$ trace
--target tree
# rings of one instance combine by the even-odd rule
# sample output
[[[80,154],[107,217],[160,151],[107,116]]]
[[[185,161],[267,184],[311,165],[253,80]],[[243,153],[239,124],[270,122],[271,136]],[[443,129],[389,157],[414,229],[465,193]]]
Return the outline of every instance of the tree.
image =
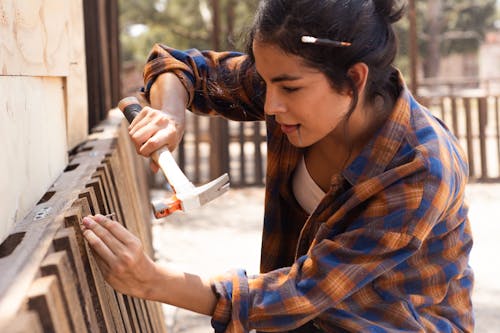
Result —
[[[488,30],[492,29],[496,16],[496,0],[417,0],[417,7],[420,57],[425,77],[436,77],[439,72],[439,65],[441,57],[455,53],[463,53],[474,52],[478,49]],[[408,64],[407,54],[408,40],[408,22],[404,20],[396,26],[401,42],[401,56],[397,61],[405,69]]]
[[[213,48],[213,40],[212,36],[213,26],[212,16],[214,15],[211,0],[120,0],[121,39],[122,43],[122,57],[124,61],[136,61],[143,62],[154,43],[159,42],[181,49],[195,47],[201,49]],[[232,0],[219,0],[220,20],[220,49],[241,49],[243,42],[242,36],[249,24],[258,2],[257,0],[236,1]]]

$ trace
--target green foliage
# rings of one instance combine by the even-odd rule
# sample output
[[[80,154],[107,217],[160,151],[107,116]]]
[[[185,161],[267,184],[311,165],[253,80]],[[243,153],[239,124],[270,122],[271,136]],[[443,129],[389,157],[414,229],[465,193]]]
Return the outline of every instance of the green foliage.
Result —
[[[424,64],[429,61],[438,61],[440,57],[455,53],[469,53],[477,50],[484,39],[486,32],[492,29],[497,13],[497,0],[415,0],[417,9],[417,27],[419,55],[421,60]],[[400,53],[396,63],[407,76],[409,69],[409,24],[407,19],[403,19],[395,25],[400,42]],[[439,54],[429,54],[431,42],[439,43]],[[440,2],[440,11],[432,12],[430,5],[435,5]],[[434,19],[437,25],[430,23]],[[431,75],[436,73],[425,73]]]
[[[212,0],[120,0],[120,11],[122,58],[125,62],[132,61],[143,64],[153,44],[158,42],[184,49],[195,47],[199,49],[213,49],[212,26]],[[422,62],[435,61],[437,55],[428,54],[429,42],[438,40],[440,53],[437,57],[453,53],[464,53],[477,50],[487,31],[492,28],[494,20],[498,15],[496,8],[496,0],[416,0],[420,58]],[[253,15],[258,4],[258,0],[219,0],[220,48],[241,50],[244,44],[247,29],[251,23]],[[395,62],[407,77],[409,69],[409,43],[408,36],[409,24],[406,18],[396,24],[396,30],[400,40],[400,55]],[[441,9],[436,15],[438,26],[430,24],[429,5],[440,1]],[[142,25],[148,28],[142,34],[131,35],[131,28]]]
[[[213,43],[212,33],[213,27],[212,17],[213,13],[210,0],[120,0],[120,14],[122,53],[123,61],[144,62],[150,50],[154,43],[161,43],[173,46],[180,49],[185,49],[195,47],[199,49],[212,49]],[[237,1],[233,0],[219,0],[219,11],[221,35],[221,48],[241,49],[243,42],[243,35],[246,28],[250,23],[258,2],[258,0]],[[139,25],[148,28],[138,35],[134,35],[130,32]],[[228,21],[233,17],[233,33],[228,32]],[[235,14],[231,17],[231,10]]]
[[[444,5],[443,18],[446,23],[446,31],[449,34],[445,34],[442,42],[441,49],[444,54],[455,53],[463,53],[477,50],[487,31],[492,28],[495,18],[496,0],[447,0]]]

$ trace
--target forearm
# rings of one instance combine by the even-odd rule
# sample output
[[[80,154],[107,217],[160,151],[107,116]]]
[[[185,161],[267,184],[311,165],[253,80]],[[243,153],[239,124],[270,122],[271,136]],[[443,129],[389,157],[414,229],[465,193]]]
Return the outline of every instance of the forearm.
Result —
[[[160,110],[164,112],[178,125],[184,126],[185,122],[185,111],[188,100],[188,94],[185,88],[175,74],[168,72],[158,76],[150,91],[150,103],[152,108]]]
[[[216,297],[211,288],[210,281],[199,276],[175,270],[169,267],[166,267],[156,264],[155,273],[149,284],[145,298],[156,301],[169,304],[203,314],[211,316],[212,315],[217,301]]]

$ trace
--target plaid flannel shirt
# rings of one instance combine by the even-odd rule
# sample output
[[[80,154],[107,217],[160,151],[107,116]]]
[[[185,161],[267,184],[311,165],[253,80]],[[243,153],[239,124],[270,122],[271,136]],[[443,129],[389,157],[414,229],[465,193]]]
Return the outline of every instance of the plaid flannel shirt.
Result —
[[[181,79],[189,94],[189,108],[194,112],[223,116],[235,120],[265,120],[267,125],[268,147],[265,211],[262,243],[261,274],[249,277],[242,269],[213,278],[213,288],[219,299],[211,322],[216,332],[246,332],[250,330],[277,332],[312,332],[316,330],[327,332],[472,332],[474,325],[471,300],[473,274],[468,264],[472,240],[464,194],[468,171],[466,159],[456,140],[444,125],[414,100],[400,78],[403,89],[389,118],[360,154],[341,174],[333,177],[331,187],[310,217],[306,215],[294,198],[290,179],[303,151],[290,144],[273,117],[265,116],[263,110],[265,90],[247,56],[239,53],[190,50],[182,52],[157,43],[150,54],[144,73],[146,98],[155,77],[167,71],[172,71]]]

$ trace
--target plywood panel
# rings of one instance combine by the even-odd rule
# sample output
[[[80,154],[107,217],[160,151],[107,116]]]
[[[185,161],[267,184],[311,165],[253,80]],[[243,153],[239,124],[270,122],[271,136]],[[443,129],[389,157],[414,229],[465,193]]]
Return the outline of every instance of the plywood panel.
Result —
[[[68,28],[70,24],[70,1],[64,0],[1,0],[0,5],[0,75],[56,76],[67,76],[69,72],[70,56],[70,44]]]
[[[49,187],[63,171],[67,162],[67,154],[64,89],[64,79],[55,77],[41,78],[19,77],[6,77],[0,76],[0,133],[4,139],[0,140],[0,150],[2,154],[2,161],[0,165],[0,242],[4,239],[14,223],[22,219],[35,205]]]

